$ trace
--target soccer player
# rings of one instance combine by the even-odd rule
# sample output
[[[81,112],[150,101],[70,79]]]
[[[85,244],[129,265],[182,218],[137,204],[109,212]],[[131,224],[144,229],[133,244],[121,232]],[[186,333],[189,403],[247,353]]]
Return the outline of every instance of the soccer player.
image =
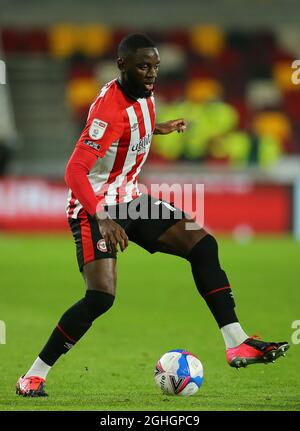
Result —
[[[211,311],[224,338],[227,362],[230,366],[238,368],[251,364],[272,362],[284,354],[289,347],[287,342],[265,342],[247,335],[240,324],[235,311],[235,303],[227,276],[219,264],[217,240],[181,210],[167,203],[140,192],[137,179],[149,151],[152,135],[185,131],[186,121],[182,119],[171,120],[160,124],[155,124],[154,87],[160,63],[159,53],[153,42],[144,34],[130,34],[119,43],[117,64],[120,72],[119,77],[105,85],[90,108],[86,125],[66,168],[65,180],[70,189],[67,213],[70,226],[75,240],[79,267],[86,285],[86,295],[64,313],[47,342],[30,368],[18,381],[16,387],[17,394],[30,397],[45,396],[45,380],[49,371],[61,355],[68,352],[90,328],[94,320],[110,309],[114,303],[116,283],[116,260],[118,248],[123,252],[127,247],[130,239],[151,253],[160,252],[176,255],[189,261],[196,286]],[[186,230],[186,223],[194,223],[194,229]],[[159,210],[158,217],[150,217],[154,213]],[[134,216],[138,212],[142,215],[138,218]]]

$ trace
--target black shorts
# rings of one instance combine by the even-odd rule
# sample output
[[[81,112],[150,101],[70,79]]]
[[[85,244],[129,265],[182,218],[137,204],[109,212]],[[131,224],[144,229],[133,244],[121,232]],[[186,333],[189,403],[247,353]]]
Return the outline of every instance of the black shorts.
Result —
[[[105,207],[112,219],[120,225],[125,231],[129,239],[151,253],[158,251],[157,246],[157,241],[161,235],[173,225],[185,217],[185,213],[168,202],[158,199],[146,194],[144,194],[130,202]],[[72,231],[76,246],[76,251],[79,268],[81,272],[84,265],[95,260],[105,258],[116,258],[116,254],[107,252],[105,242],[99,230],[98,222],[83,210],[78,213],[78,219],[68,219]]]

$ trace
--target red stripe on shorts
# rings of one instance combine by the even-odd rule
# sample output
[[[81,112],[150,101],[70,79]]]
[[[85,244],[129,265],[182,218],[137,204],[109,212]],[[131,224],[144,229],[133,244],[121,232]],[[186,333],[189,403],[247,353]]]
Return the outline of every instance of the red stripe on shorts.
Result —
[[[80,220],[81,236],[83,255],[84,264],[94,260],[95,257],[93,243],[90,224],[88,219],[89,218],[85,217],[84,218]]]

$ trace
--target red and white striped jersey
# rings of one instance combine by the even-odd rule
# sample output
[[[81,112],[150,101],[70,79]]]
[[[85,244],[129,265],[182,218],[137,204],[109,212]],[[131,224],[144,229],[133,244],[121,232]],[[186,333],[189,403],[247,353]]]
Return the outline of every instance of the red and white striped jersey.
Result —
[[[97,161],[88,174],[88,178],[97,198],[101,203],[109,205],[130,201],[141,195],[138,186],[138,176],[148,155],[155,126],[155,115],[154,96],[134,100],[126,96],[116,78],[104,86],[90,108],[86,125],[76,145],[97,155]],[[76,218],[82,206],[69,188],[67,213],[69,217]]]

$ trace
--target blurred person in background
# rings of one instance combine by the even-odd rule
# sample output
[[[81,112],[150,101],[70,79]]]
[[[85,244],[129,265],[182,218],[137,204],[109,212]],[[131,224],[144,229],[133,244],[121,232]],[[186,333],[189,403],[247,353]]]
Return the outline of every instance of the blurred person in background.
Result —
[[[4,176],[6,174],[9,163],[13,154],[13,147],[3,140],[0,139],[0,176]]]
[[[9,86],[5,79],[3,82],[0,79],[0,176],[4,176],[8,171],[9,164],[20,143],[20,138],[17,132],[12,110],[10,96]],[[0,66],[5,63],[0,60]],[[0,68],[0,74],[1,72],[1,66]],[[1,48],[0,53],[1,55]]]
[[[186,128],[186,121],[182,118],[155,124],[154,86],[158,73],[160,59],[156,45],[144,34],[130,34],[121,41],[118,48],[118,67],[121,75],[104,86],[90,109],[86,124],[67,166],[65,179],[69,188],[68,219],[76,244],[78,264],[86,285],[86,295],[64,313],[47,342],[26,374],[20,377],[16,386],[17,394],[30,397],[46,396],[45,380],[49,371],[62,354],[67,353],[84,335],[92,325],[93,321],[110,309],[114,303],[116,291],[116,259],[119,247],[122,252],[126,250],[129,239],[151,253],[160,252],[178,256],[189,261],[197,289],[206,302],[215,319],[224,339],[227,363],[236,369],[250,364],[271,362],[284,355],[289,346],[287,342],[266,342],[247,335],[240,324],[235,311],[235,304],[229,281],[225,272],[221,267],[218,256],[218,245],[216,239],[196,223],[191,221],[191,217],[169,203],[140,192],[137,182],[138,175],[148,155],[153,134],[168,135],[174,131],[183,132]],[[193,230],[186,230],[186,223],[193,224]],[[159,207],[159,217],[150,217],[156,213]]]

